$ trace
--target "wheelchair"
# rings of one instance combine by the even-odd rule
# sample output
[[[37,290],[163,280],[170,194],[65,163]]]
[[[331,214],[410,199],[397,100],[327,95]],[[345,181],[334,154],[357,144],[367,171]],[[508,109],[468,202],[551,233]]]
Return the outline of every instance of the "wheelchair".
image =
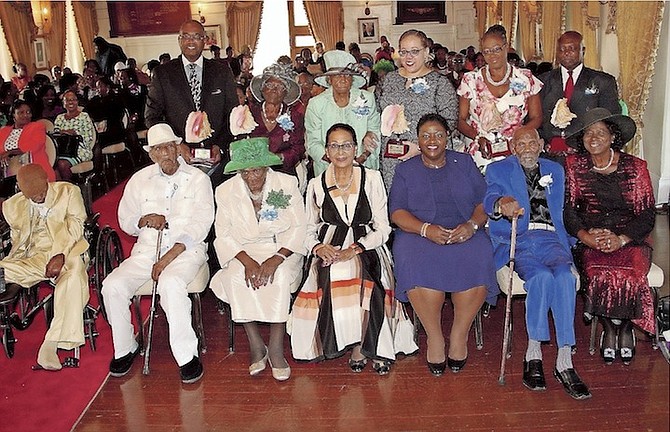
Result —
[[[101,228],[98,223],[99,213],[92,214],[89,210],[89,215],[84,225],[84,235],[89,244],[88,284],[91,291],[91,299],[84,309],[84,334],[90,345],[92,351],[96,350],[95,339],[98,335],[96,324],[97,316],[101,314],[107,319],[101,292],[102,282],[108,274],[122,262],[123,256],[120,239],[117,232],[109,226]],[[43,281],[31,287],[22,287],[14,283],[7,284],[5,293],[0,294],[0,329],[2,333],[2,342],[5,353],[9,359],[14,356],[14,346],[17,341],[13,334],[12,326],[20,331],[27,329],[40,311],[44,311],[48,328],[53,318],[53,291],[39,300],[39,289],[44,283],[54,289],[55,285],[52,281]],[[0,258],[4,257],[11,250],[10,237],[10,228],[4,220],[0,219]],[[79,348],[75,348],[73,357],[66,358],[64,367],[78,367],[79,359]],[[85,198],[85,203],[87,210],[91,209],[90,204]]]

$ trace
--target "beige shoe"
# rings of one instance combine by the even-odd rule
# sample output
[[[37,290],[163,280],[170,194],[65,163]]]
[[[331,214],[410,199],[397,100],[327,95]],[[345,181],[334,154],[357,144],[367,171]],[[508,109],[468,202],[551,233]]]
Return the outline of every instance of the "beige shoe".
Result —
[[[57,371],[62,369],[62,365],[59,358],[57,354],[57,342],[45,340],[41,346],[38,353],[37,362],[43,369],[51,371]]]
[[[285,381],[289,379],[291,374],[291,369],[289,365],[285,368],[276,368],[272,366],[272,362],[269,358],[269,363],[272,370],[272,374],[275,380],[280,381]]]
[[[249,375],[254,376],[265,370],[267,361],[268,359],[269,352],[266,346],[265,349],[265,353],[264,357],[260,360],[251,364],[249,367]]]

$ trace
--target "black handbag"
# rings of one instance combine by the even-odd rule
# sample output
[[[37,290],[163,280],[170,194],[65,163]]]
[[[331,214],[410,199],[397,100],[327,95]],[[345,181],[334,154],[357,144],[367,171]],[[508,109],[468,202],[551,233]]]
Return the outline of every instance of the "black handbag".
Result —
[[[78,157],[78,151],[81,145],[83,145],[83,137],[80,135],[58,134],[54,134],[53,138],[56,143],[57,155],[60,157],[70,157],[74,158]]]

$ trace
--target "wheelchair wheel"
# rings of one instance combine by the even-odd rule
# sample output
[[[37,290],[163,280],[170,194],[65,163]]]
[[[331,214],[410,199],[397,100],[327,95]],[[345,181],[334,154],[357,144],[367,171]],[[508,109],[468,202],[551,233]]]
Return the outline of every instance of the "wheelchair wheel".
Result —
[[[14,338],[11,326],[7,325],[3,330],[2,341],[3,347],[7,357],[12,358],[14,354],[14,346],[16,339]]]
[[[100,231],[96,246],[94,277],[95,281],[94,286],[94,290],[98,301],[99,309],[106,320],[108,320],[101,292],[103,281],[109,273],[119,265],[123,260],[123,255],[120,240],[118,234],[110,227],[108,226]]]

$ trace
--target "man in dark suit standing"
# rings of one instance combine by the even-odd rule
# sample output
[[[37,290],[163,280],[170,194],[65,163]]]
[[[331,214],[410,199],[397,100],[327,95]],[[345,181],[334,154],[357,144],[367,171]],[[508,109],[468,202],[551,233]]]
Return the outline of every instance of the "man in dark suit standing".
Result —
[[[554,154],[566,153],[568,149],[564,138],[579,130],[574,119],[566,126],[562,127],[556,125],[561,122],[552,121],[553,114],[558,101],[565,97],[569,110],[579,118],[584,115],[590,108],[603,107],[613,113],[621,113],[621,107],[618,100],[617,84],[614,77],[606,73],[587,68],[583,64],[585,49],[582,35],[575,31],[567,31],[558,38],[557,58],[561,66],[540,76],[540,80],[545,84],[540,93],[544,116],[542,128],[540,132],[542,137],[547,144],[549,153]]]
[[[194,147],[211,149],[211,157],[214,167],[209,173],[215,187],[223,181],[222,168],[229,159],[229,144],[232,140],[229,125],[230,112],[238,103],[234,80],[230,70],[223,62],[204,58],[202,54],[206,38],[204,28],[200,22],[192,20],[186,22],[181,26],[178,38],[181,51],[181,55],[165,64],[156,67],[148,95],[145,116],[147,127],[166,121],[178,136],[187,137],[185,130],[188,117],[193,112],[205,112],[211,125],[212,132],[210,137],[187,143]],[[190,161],[190,154],[182,150],[182,155],[186,161]]]

